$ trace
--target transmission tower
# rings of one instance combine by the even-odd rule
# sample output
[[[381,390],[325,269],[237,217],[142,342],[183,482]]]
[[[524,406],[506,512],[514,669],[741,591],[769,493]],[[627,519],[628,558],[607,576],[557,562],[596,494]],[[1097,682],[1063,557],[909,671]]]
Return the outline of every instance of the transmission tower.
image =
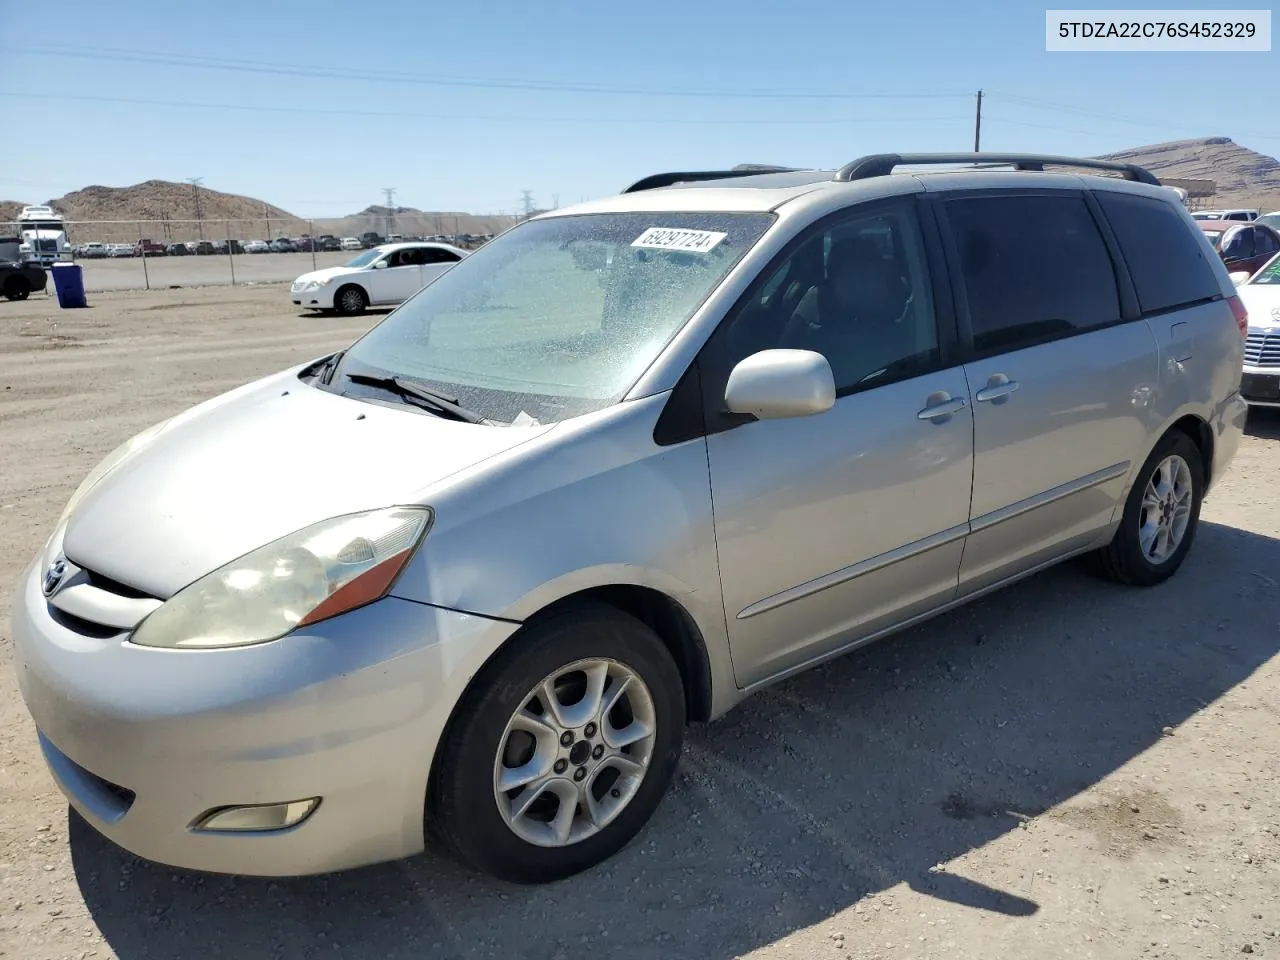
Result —
[[[394,196],[395,188],[383,188],[383,192],[385,196],[387,213],[387,235],[389,236],[394,233],[395,215]]]
[[[195,212],[198,223],[199,238],[204,240],[203,233],[203,219],[200,194],[200,189],[203,179],[202,177],[188,178],[186,182],[190,183],[193,187]]]
[[[526,218],[533,216],[535,207],[532,192],[525,189],[522,193],[522,202],[524,210],[524,214]]]

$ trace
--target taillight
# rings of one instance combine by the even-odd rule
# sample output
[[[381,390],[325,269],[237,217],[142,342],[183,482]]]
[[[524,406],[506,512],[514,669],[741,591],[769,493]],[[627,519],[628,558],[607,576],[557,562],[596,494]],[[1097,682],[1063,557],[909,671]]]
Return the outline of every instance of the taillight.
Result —
[[[1248,325],[1248,314],[1247,309],[1238,295],[1234,295],[1228,298],[1228,302],[1234,316],[1242,337],[1247,337]]]

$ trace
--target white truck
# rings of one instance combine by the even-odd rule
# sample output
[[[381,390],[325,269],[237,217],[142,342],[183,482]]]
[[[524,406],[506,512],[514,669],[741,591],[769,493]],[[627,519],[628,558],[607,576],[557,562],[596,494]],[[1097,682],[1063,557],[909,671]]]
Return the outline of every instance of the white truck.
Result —
[[[23,208],[17,219],[17,224],[21,239],[20,259],[47,266],[60,260],[72,260],[72,253],[63,216],[47,205],[28,205]]]

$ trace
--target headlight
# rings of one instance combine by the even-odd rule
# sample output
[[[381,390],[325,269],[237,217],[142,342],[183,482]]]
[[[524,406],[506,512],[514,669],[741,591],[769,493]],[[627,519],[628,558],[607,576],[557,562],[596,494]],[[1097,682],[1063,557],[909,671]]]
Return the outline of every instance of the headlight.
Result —
[[[171,421],[165,420],[148,428],[122,444],[106,456],[84,479],[75,491],[65,507],[56,526],[61,527],[69,518],[82,499],[89,491],[94,486],[113,469],[135,452],[150,442]]]
[[[312,292],[321,289],[324,285],[324,281],[310,281],[302,287],[303,292]]]
[[[397,507],[329,519],[290,534],[227,564],[184,588],[143,620],[130,639],[137,645],[171,648],[216,648],[255,644],[277,639],[295,629],[351,610],[383,597],[429,528],[433,513],[426,507]]]

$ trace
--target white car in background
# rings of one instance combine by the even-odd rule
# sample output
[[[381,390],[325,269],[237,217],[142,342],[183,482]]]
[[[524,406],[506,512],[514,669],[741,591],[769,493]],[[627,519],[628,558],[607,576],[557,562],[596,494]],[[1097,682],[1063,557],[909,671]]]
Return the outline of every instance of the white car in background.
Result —
[[[362,249],[362,245],[357,237],[342,237],[340,245],[342,250],[358,250]]]
[[[1237,284],[1237,293],[1247,312],[1247,334],[1240,391],[1247,403],[1253,406],[1280,408],[1280,253],[1278,253],[1247,279]]]
[[[268,253],[271,249],[270,245],[265,241],[260,239],[246,241],[243,245],[243,251],[248,254]]]
[[[393,305],[401,303],[467,255],[466,251],[448,244],[419,242],[411,243],[384,244],[362,252],[344,265],[317,270],[301,275],[291,285],[291,296],[294,304],[311,310],[333,310],[346,315],[358,314],[371,305]]]
[[[112,243],[107,246],[108,256],[112,258],[134,257],[134,248],[132,244],[118,243]]]

